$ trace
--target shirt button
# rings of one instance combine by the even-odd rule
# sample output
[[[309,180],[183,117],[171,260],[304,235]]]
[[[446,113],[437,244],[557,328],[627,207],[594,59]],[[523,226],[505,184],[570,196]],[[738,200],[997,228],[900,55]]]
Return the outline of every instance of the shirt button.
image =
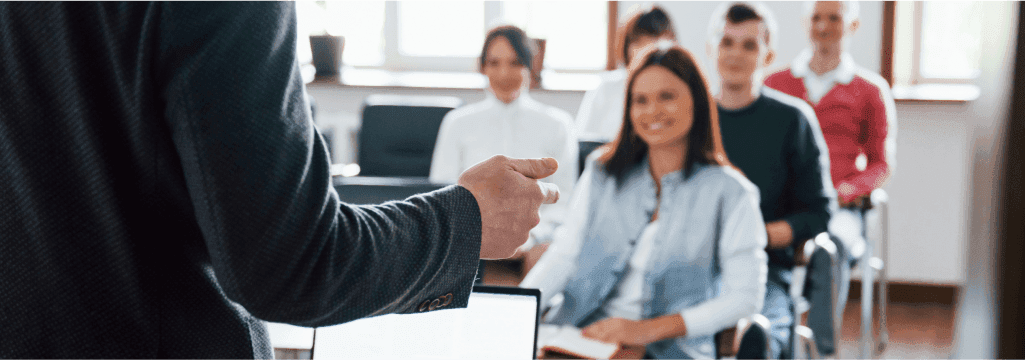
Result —
[[[426,311],[429,306],[431,302],[429,301],[431,300],[426,300],[419,306],[418,311],[421,312]]]
[[[434,310],[437,308],[440,303],[440,299],[436,299],[432,301],[429,306],[429,310],[433,311]]]

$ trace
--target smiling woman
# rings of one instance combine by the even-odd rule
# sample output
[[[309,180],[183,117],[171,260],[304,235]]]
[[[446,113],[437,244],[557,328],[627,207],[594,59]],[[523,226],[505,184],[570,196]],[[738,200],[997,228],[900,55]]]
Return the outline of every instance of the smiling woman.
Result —
[[[485,39],[480,58],[480,70],[488,78],[490,87],[495,96],[501,101],[507,104],[515,100],[519,95],[521,89],[533,66],[532,61],[534,51],[528,38],[522,30],[514,26],[499,26],[489,31]]]
[[[479,162],[500,154],[514,157],[531,158],[552,157],[559,162],[559,171],[547,180],[557,185],[561,191],[568,193],[575,184],[577,172],[577,139],[572,130],[572,118],[564,111],[534,100],[528,94],[527,82],[532,54],[531,43],[523,30],[515,26],[507,25],[493,28],[486,33],[479,60],[479,69],[489,79],[484,101],[467,105],[446,114],[440,128],[431,163],[430,178],[435,183],[454,183],[462,172]],[[546,205],[541,208],[541,224],[532,231],[530,239],[543,243],[548,241],[552,232],[561,222],[565,207],[563,203]]]
[[[678,150],[665,166],[653,164],[652,171],[659,171],[661,175],[680,169],[686,174],[690,173],[694,163],[728,166],[729,162],[721,145],[717,113],[704,76],[691,54],[678,45],[673,45],[668,41],[661,41],[641,51],[638,58],[646,60],[631,65],[629,78],[624,122],[618,137],[610,144],[610,150],[600,160],[617,179],[621,179],[631,167],[641,161],[642,157],[651,152],[670,155],[663,150],[672,149]],[[655,127],[671,126],[667,129],[651,128],[655,122]]]
[[[758,311],[764,298],[766,270],[766,234],[758,206],[757,189],[729,164],[721,145],[716,112],[705,79],[690,53],[666,40],[641,50],[629,72],[623,124],[617,139],[591,157],[573,195],[560,235],[519,286],[542,289],[543,307],[552,308],[546,321],[552,324],[580,327],[584,337],[631,347],[644,346],[646,354],[658,358],[698,358],[714,356],[713,334]]]
[[[676,153],[682,154],[688,143],[686,136],[690,131],[694,117],[694,104],[691,93],[687,85],[669,70],[661,66],[652,66],[642,70],[636,75],[631,98],[632,102],[630,116],[632,124],[638,134],[650,148],[649,151],[677,150]]]

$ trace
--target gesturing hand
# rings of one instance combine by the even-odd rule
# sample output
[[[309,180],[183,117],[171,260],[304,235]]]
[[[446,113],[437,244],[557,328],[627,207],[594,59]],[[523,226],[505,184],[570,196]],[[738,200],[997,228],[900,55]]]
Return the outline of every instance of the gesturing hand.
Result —
[[[641,321],[634,321],[621,318],[608,318],[595,322],[582,330],[582,336],[603,342],[620,344],[625,345],[646,345],[653,342],[649,337],[648,330]]]
[[[537,159],[516,159],[498,155],[473,166],[460,175],[458,183],[473,194],[480,210],[482,231],[480,257],[484,259],[498,259],[507,258],[514,254],[515,250],[526,242],[530,230],[540,222],[539,207],[543,204],[554,204],[559,198],[558,188],[553,184],[536,181],[554,174],[558,167],[557,161],[551,158]]]

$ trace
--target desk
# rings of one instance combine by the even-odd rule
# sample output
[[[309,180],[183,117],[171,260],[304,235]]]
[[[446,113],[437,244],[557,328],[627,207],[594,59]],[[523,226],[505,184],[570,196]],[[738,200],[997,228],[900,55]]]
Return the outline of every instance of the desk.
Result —
[[[627,346],[616,352],[610,359],[643,359],[646,352],[645,346]],[[541,352],[537,358],[546,360],[553,359],[576,359],[576,357],[569,356],[559,353]]]

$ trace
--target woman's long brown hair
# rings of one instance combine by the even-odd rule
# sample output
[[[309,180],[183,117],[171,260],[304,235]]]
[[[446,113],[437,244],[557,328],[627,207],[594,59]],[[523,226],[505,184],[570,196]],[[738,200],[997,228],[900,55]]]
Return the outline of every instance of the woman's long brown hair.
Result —
[[[599,159],[606,171],[617,179],[617,183],[621,185],[628,171],[642,161],[648,152],[648,146],[635,132],[630,118],[634,81],[641,71],[651,66],[661,66],[671,71],[688,86],[693,98],[693,124],[688,135],[688,145],[685,150],[683,169],[684,178],[689,177],[695,163],[711,164],[723,166],[731,166],[722,145],[716,105],[702,72],[691,54],[681,46],[663,41],[647,48],[632,61],[628,76],[622,127],[616,139],[605,145],[606,149]]]

